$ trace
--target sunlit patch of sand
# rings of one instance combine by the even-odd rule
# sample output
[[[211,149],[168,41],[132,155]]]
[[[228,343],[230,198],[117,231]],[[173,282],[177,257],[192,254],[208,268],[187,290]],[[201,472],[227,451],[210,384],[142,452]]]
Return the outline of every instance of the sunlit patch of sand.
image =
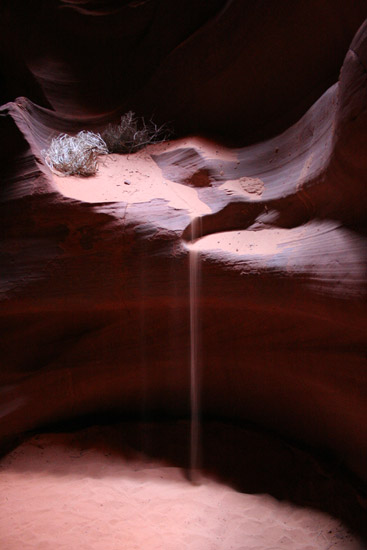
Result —
[[[99,170],[95,176],[86,178],[75,176],[61,177],[53,174],[53,184],[57,191],[64,196],[84,202],[91,203],[108,203],[112,202],[135,203],[143,203],[150,202],[155,199],[162,199],[167,201],[169,207],[186,211],[193,216],[198,216],[210,213],[211,209],[206,204],[200,200],[196,189],[163,178],[162,172],[147,149],[128,155],[108,155],[99,157]]]
[[[209,253],[219,249],[223,252],[239,255],[254,256],[260,255],[265,256],[274,255],[280,252],[282,244],[284,246],[290,239],[290,233],[293,239],[302,236],[302,230],[298,229],[292,230],[276,228],[278,229],[265,229],[261,231],[230,231],[212,234],[205,236],[193,243],[187,245],[189,249]]]
[[[60,433],[33,437],[0,461],[0,480],[2,488],[0,499],[0,545],[3,550],[59,550],[176,550],[180,549],[201,550],[300,550],[362,550],[360,543],[335,519],[323,513],[276,500],[268,495],[252,495],[237,492],[225,485],[203,477],[199,486],[194,486],[187,481],[182,470],[157,461],[153,462],[143,455],[129,451],[128,457],[88,446],[84,449],[79,445],[73,445]]]
[[[261,179],[257,178],[247,177],[242,177],[235,180],[228,180],[218,188],[222,189],[230,193],[239,195],[251,200],[259,199],[262,195],[264,190],[264,183]]]

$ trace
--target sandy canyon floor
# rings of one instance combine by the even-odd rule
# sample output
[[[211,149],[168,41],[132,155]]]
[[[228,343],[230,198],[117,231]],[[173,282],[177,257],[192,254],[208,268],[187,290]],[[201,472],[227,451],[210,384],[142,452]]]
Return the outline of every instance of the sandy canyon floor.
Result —
[[[40,550],[76,549],[81,550],[231,550],[363,550],[364,546],[340,521],[321,511],[278,500],[267,494],[250,494],[240,492],[208,475],[201,473],[197,485],[188,481],[185,469],[171,465],[166,461],[150,457],[128,445],[116,449],[117,431],[104,427],[94,427],[71,433],[50,433],[35,435],[10,452],[0,461],[0,545],[3,550],[35,549]]]

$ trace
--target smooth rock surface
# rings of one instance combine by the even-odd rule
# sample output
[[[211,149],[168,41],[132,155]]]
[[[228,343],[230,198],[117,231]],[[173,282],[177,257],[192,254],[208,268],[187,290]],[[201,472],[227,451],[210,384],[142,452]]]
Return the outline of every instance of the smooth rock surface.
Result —
[[[203,414],[238,421],[250,421],[337,456],[358,478],[367,480],[366,328],[366,254],[365,231],[367,167],[367,137],[366,24],[347,47],[367,11],[365,2],[354,2],[352,8],[341,2],[287,2],[274,23],[272,9],[237,1],[212,3],[211,14],[203,4],[190,3],[196,21],[186,11],[181,34],[172,32],[172,12],[167,12],[163,49],[148,49],[164,23],[154,2],[131,3],[73,2],[40,2],[31,20],[23,3],[2,3],[3,23],[16,21],[33,29],[23,41],[3,33],[3,41],[15,44],[14,70],[24,70],[22,82],[6,72],[8,94],[19,90],[23,96],[5,104],[0,110],[0,150],[1,307],[0,440],[47,423],[90,413],[110,412],[141,416],[153,413],[176,417],[190,414],[190,299],[189,254],[200,252],[199,324],[200,328],[200,402]],[[94,178],[60,178],[51,174],[42,161],[41,151],[58,132],[75,132],[84,127],[99,129],[128,106],[150,114],[155,105],[159,119],[174,118],[179,135],[189,131],[223,135],[237,144],[230,148],[204,138],[185,137],[124,157],[113,155],[100,159],[100,170]],[[114,54],[119,61],[129,48],[126,65],[105,61],[104,38],[112,18],[121,23],[127,13],[136,16],[136,33],[145,32],[142,43],[133,41],[133,28],[125,23],[125,41]],[[29,48],[30,36],[43,21],[45,34]],[[282,31],[297,21],[304,31],[297,38]],[[201,239],[193,231],[192,220],[201,217]],[[253,135],[272,136],[279,129],[279,135],[253,144]],[[89,58],[75,47],[93,44]],[[222,45],[233,27],[226,49],[216,50],[213,42]],[[267,62],[257,71],[250,52],[259,52],[256,64]],[[336,76],[345,56],[338,83]],[[142,79],[135,79],[137,66]],[[5,47],[4,59],[11,59]]]

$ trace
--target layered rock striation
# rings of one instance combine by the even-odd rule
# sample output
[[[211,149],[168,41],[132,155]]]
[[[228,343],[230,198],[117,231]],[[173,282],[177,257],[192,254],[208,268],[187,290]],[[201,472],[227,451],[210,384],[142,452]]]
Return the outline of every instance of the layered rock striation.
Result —
[[[87,414],[109,412],[143,418],[152,413],[177,418],[190,414],[190,255],[196,254],[200,271],[197,307],[200,406],[203,416],[254,423],[334,454],[361,479],[367,479],[366,337],[366,252],[365,233],[367,154],[367,25],[362,23],[366,10],[366,2],[355,2],[352,8],[341,2],[279,2],[279,12],[258,2],[187,3],[183,18],[168,9],[169,2],[39,2],[32,18],[21,2],[4,2],[1,9],[6,28],[3,38],[4,103],[0,111],[1,342],[0,441],[48,423]],[[93,178],[59,177],[51,173],[43,161],[41,152],[58,133],[101,128],[128,108],[174,122],[179,138],[127,156],[109,155],[100,159],[99,171]],[[32,28],[26,36],[10,36],[13,22]],[[13,74],[9,68],[11,52],[14,56]]]

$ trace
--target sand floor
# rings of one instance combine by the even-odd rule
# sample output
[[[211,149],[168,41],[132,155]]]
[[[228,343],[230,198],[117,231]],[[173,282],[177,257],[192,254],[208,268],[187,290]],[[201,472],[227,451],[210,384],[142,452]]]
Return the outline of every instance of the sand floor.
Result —
[[[323,512],[278,500],[267,494],[248,494],[239,492],[203,474],[197,486],[189,482],[184,470],[167,464],[126,447],[123,453],[114,451],[110,446],[95,444],[85,436],[86,432],[72,434],[54,433],[35,435],[8,454],[0,461],[0,549],[5,550],[67,550],[281,550],[361,550],[365,547],[336,519]]]

